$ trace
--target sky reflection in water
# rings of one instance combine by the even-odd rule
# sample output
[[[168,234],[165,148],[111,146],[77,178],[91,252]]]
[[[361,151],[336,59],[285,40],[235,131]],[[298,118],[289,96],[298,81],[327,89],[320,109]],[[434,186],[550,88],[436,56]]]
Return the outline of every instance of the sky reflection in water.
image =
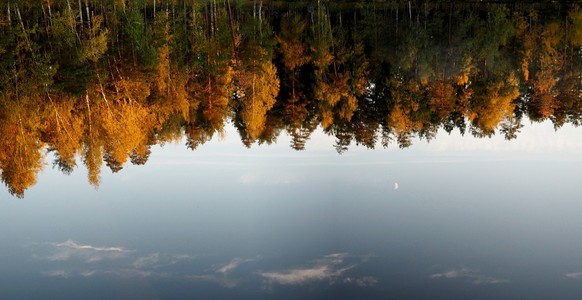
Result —
[[[499,136],[485,142],[491,148],[481,147],[475,138],[444,135],[430,143],[418,142],[412,150],[368,150],[355,147],[340,157],[330,145],[334,139],[317,131],[307,145],[307,151],[297,152],[289,148],[283,135],[277,145],[241,150],[235,129],[229,126],[224,141],[213,140],[194,153],[179,145],[155,146],[147,166],[129,166],[118,174],[103,174],[103,183],[97,191],[85,184],[85,175],[80,169],[67,177],[48,167],[21,201],[3,191],[0,213],[2,228],[0,290],[9,299],[44,299],[49,296],[65,299],[101,297],[145,299],[184,298],[312,299],[493,298],[573,298],[580,293],[582,232],[578,177],[580,148],[573,129],[566,127],[554,133],[551,124],[543,123],[524,127],[521,138],[508,143]]]

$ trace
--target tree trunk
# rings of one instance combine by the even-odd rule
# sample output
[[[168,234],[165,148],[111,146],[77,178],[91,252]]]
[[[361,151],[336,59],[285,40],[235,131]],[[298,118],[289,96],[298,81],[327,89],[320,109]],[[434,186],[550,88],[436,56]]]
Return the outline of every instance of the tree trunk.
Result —
[[[79,11],[80,23],[81,27],[81,31],[83,31],[83,26],[84,28],[83,22],[84,24],[83,17],[83,12],[81,2],[81,0],[78,0]]]
[[[89,97],[88,93],[86,93],[86,101],[88,120],[89,130],[89,134],[92,138],[92,126],[91,111]]]
[[[409,20],[412,25],[412,16],[411,5],[411,1],[408,1],[409,11]]]
[[[89,29],[91,30],[92,29],[92,25],[90,13],[88,4],[88,0],[85,0],[85,5],[87,20]]]
[[[397,4],[396,11],[396,33],[398,33],[399,25],[399,7]]]
[[[50,1],[48,1],[47,5],[48,7],[49,19],[51,26],[52,24],[52,12],[51,8]]]
[[[32,48],[32,45],[27,32],[26,31],[21,15],[20,11],[17,5],[16,6],[16,10],[18,18],[20,22],[23,33],[27,42],[28,47],[31,53],[33,60],[35,60],[35,56],[34,52]]]
[[[262,35],[262,28],[261,30],[262,20],[262,0],[259,3],[259,12],[258,10],[259,18],[259,30],[261,33]]]
[[[230,28],[233,45],[233,55],[236,59],[236,41],[234,24],[232,12],[230,2],[230,0],[225,0],[228,12],[229,20],[229,26]]]
[[[71,24],[71,32],[74,32],[77,39],[77,41],[80,45],[80,38],[78,33],[75,27],[75,24]],[[67,0],[67,5],[69,13],[72,17],[73,13],[69,0]]]
[[[9,26],[11,27],[11,15],[10,2],[8,2],[7,7],[7,14]]]
[[[43,12],[43,17],[45,25],[45,31],[48,36],[49,31],[48,33],[48,20],[47,22],[48,17],[45,10],[44,5],[41,1],[40,5],[41,3],[42,14]]]

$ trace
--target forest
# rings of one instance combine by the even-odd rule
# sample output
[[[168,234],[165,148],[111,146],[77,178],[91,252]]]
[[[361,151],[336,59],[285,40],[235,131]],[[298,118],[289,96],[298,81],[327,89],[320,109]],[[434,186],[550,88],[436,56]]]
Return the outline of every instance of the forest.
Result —
[[[235,124],[244,147],[274,143],[284,131],[292,136],[292,149],[304,150],[311,134],[319,128],[336,139],[335,149],[341,154],[354,145],[409,148],[415,138],[431,141],[440,129],[485,138],[499,133],[509,140],[517,138],[525,120],[540,122],[550,120],[557,130],[566,123],[578,126],[582,119],[582,11],[578,4],[565,2],[481,1],[298,1],[172,0],[7,0],[0,5],[0,176],[11,194],[22,197],[44,167],[46,153],[55,153],[53,165],[67,175],[83,163],[88,172],[88,182],[97,188],[103,165],[118,173],[126,163],[146,164],[152,145],[186,140],[186,147],[194,150],[224,131],[226,123]]]

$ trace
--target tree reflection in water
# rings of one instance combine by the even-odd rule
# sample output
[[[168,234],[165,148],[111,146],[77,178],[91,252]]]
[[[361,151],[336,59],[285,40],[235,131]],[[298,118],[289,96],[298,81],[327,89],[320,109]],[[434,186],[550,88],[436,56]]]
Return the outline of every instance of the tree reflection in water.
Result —
[[[153,3],[141,1],[87,1],[74,8],[68,1],[7,1],[0,8],[0,159],[1,177],[11,193],[22,198],[25,190],[35,183],[46,151],[55,152],[54,165],[67,174],[73,171],[80,160],[88,170],[90,183],[98,187],[102,163],[117,173],[129,159],[133,164],[146,164],[152,145],[185,139],[193,151],[224,130],[225,122],[233,122],[245,146],[274,142],[283,131],[291,134],[293,149],[304,150],[308,139],[318,127],[336,138],[335,148],[342,154],[353,143],[371,148],[396,144],[401,148],[410,147],[413,136],[431,141],[439,129],[486,138],[499,133],[509,140],[518,138],[524,117],[535,122],[550,120],[557,129],[568,122],[577,126],[581,120],[582,10],[575,4],[508,4],[408,3],[405,10],[392,2],[366,4],[341,1],[288,5],[277,2],[249,5],[240,3],[184,1]]]

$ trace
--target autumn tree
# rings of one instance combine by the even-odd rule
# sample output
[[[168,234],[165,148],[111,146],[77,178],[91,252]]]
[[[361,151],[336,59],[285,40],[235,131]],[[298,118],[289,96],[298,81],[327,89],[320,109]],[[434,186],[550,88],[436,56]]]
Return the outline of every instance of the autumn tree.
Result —
[[[39,136],[41,123],[38,115],[30,105],[34,105],[34,99],[28,98],[23,98],[17,103],[4,102],[7,99],[2,97],[0,107],[4,111],[8,111],[11,113],[3,115],[0,119],[0,167],[1,173],[0,177],[7,187],[9,192],[13,195],[22,198],[26,189],[35,184],[37,175],[43,169],[43,158],[42,149],[44,145]]]

